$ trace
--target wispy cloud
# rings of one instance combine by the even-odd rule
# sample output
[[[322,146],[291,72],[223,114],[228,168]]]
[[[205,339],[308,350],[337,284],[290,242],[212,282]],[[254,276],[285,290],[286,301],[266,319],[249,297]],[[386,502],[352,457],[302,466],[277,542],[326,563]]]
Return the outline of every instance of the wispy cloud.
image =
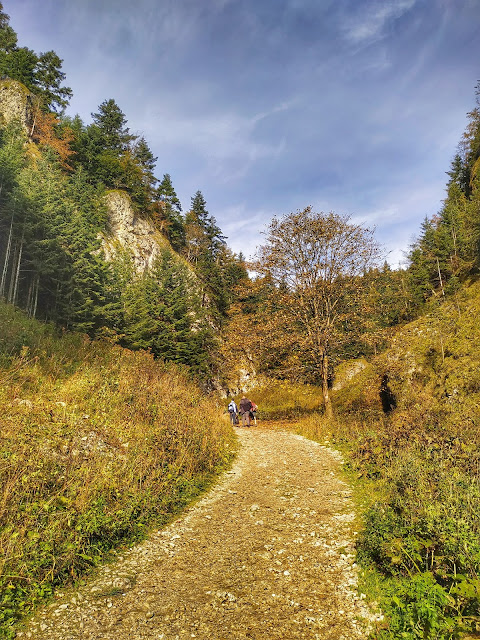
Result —
[[[351,44],[358,45],[372,42],[385,37],[389,25],[392,21],[397,19],[410,10],[415,6],[417,0],[380,0],[380,2],[358,3],[358,8],[351,17],[346,16],[343,28],[343,35]]]
[[[159,148],[189,147],[194,149],[196,154],[202,158],[203,172],[208,174],[214,179],[223,183],[241,179],[255,163],[276,157],[282,154],[285,144],[282,137],[272,140],[260,141],[258,134],[258,128],[271,117],[278,113],[288,111],[289,104],[279,105],[267,111],[248,116],[244,116],[234,111],[221,110],[210,113],[191,111],[188,106],[163,104],[155,106],[146,119],[148,139],[154,139]]]

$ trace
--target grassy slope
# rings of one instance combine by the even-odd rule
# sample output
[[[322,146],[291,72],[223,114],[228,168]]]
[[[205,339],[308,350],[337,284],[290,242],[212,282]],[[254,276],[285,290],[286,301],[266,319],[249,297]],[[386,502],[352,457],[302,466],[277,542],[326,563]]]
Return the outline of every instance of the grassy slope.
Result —
[[[258,419],[265,420],[293,419],[309,413],[320,411],[323,406],[322,393],[320,388],[310,385],[259,377],[255,386],[246,393],[247,397],[258,405]],[[238,406],[243,394],[238,394],[234,399]]]
[[[358,494],[364,496],[365,526],[359,545],[359,553],[365,565],[372,567],[382,586],[383,603],[389,621],[375,636],[382,639],[421,638],[440,640],[461,637],[463,633],[478,630],[480,623],[480,483],[480,284],[475,284],[454,299],[446,301],[398,332],[389,350],[371,363],[334,395],[337,417],[335,424],[328,424],[316,418],[305,419],[301,431],[311,437],[333,441],[345,452],[352,477],[357,479]],[[379,395],[381,382],[386,374],[398,407],[388,415],[383,413]]]
[[[216,472],[230,460],[235,444],[228,423],[180,369],[154,360],[148,353],[131,352],[106,342],[93,342],[78,334],[57,335],[53,328],[27,319],[22,313],[2,304],[0,310],[0,410],[2,416],[0,438],[0,637],[10,637],[16,620],[30,611],[35,602],[50,594],[54,587],[75,579],[100,561],[113,548],[143,537],[148,526],[164,523],[209,483]]]

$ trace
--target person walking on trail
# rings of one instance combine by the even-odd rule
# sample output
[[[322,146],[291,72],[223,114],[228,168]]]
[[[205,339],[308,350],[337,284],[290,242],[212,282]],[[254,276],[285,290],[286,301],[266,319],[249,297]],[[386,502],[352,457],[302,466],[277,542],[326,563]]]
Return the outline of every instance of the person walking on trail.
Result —
[[[250,427],[250,413],[252,406],[251,401],[244,395],[240,402],[240,411],[242,418],[242,426]]]
[[[251,419],[253,419],[255,425],[257,425],[256,413],[257,413],[258,408],[256,404],[252,401],[251,400],[251,404],[252,406],[250,411],[250,415]]]
[[[228,411],[230,416],[231,424],[233,425],[237,425],[239,424],[238,415],[238,408],[236,404],[232,398],[228,406]]]

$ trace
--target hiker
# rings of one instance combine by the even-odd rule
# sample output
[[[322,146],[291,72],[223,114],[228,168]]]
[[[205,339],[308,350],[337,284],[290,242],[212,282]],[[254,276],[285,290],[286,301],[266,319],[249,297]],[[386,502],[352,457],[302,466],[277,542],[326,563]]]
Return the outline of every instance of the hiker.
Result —
[[[238,408],[236,404],[232,398],[228,406],[228,411],[230,416],[231,424],[233,425],[237,425],[239,424],[238,415]]]
[[[256,415],[258,408],[258,406],[252,401],[251,400],[251,404],[252,406],[250,412],[250,418],[253,419],[255,425],[257,425]]]
[[[250,427],[250,413],[252,405],[251,401],[244,395],[240,402],[240,411],[242,418],[242,426]]]

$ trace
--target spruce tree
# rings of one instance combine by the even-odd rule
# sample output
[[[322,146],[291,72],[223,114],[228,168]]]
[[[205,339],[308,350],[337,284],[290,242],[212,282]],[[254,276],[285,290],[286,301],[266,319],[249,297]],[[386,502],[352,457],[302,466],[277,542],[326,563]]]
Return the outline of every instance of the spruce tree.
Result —
[[[61,112],[68,106],[69,101],[73,94],[71,88],[62,86],[62,84],[66,77],[65,73],[61,71],[62,61],[54,51],[48,51],[39,55],[35,69],[33,83],[36,92],[40,94],[44,108],[50,110],[57,112]]]
[[[103,149],[118,152],[118,153],[126,150],[136,137],[130,134],[125,115],[116,103],[114,99],[110,99],[105,101],[98,107],[98,113],[92,113],[93,123],[99,130]]]
[[[215,314],[217,322],[221,323],[225,315],[228,305],[228,297],[222,264],[226,246],[225,239],[213,216],[211,216],[206,208],[206,202],[201,191],[197,191],[191,201],[191,208],[186,217],[186,247],[185,251],[187,258],[193,265],[204,287],[204,305],[211,304]]]
[[[42,106],[45,110],[61,111],[67,106],[73,92],[69,87],[65,87],[61,84],[65,79],[65,74],[61,71],[62,61],[54,51],[50,51],[37,55],[32,49],[17,46],[17,34],[9,23],[9,17],[3,10],[3,6],[0,1],[0,75],[16,80],[22,83],[35,94],[39,96]]]
[[[169,174],[164,174],[163,178],[157,189],[156,198],[159,202],[161,206],[161,210],[166,222],[166,234],[173,248],[179,252],[185,248],[186,240],[185,225],[185,221],[182,215],[182,207],[174,188]]]

